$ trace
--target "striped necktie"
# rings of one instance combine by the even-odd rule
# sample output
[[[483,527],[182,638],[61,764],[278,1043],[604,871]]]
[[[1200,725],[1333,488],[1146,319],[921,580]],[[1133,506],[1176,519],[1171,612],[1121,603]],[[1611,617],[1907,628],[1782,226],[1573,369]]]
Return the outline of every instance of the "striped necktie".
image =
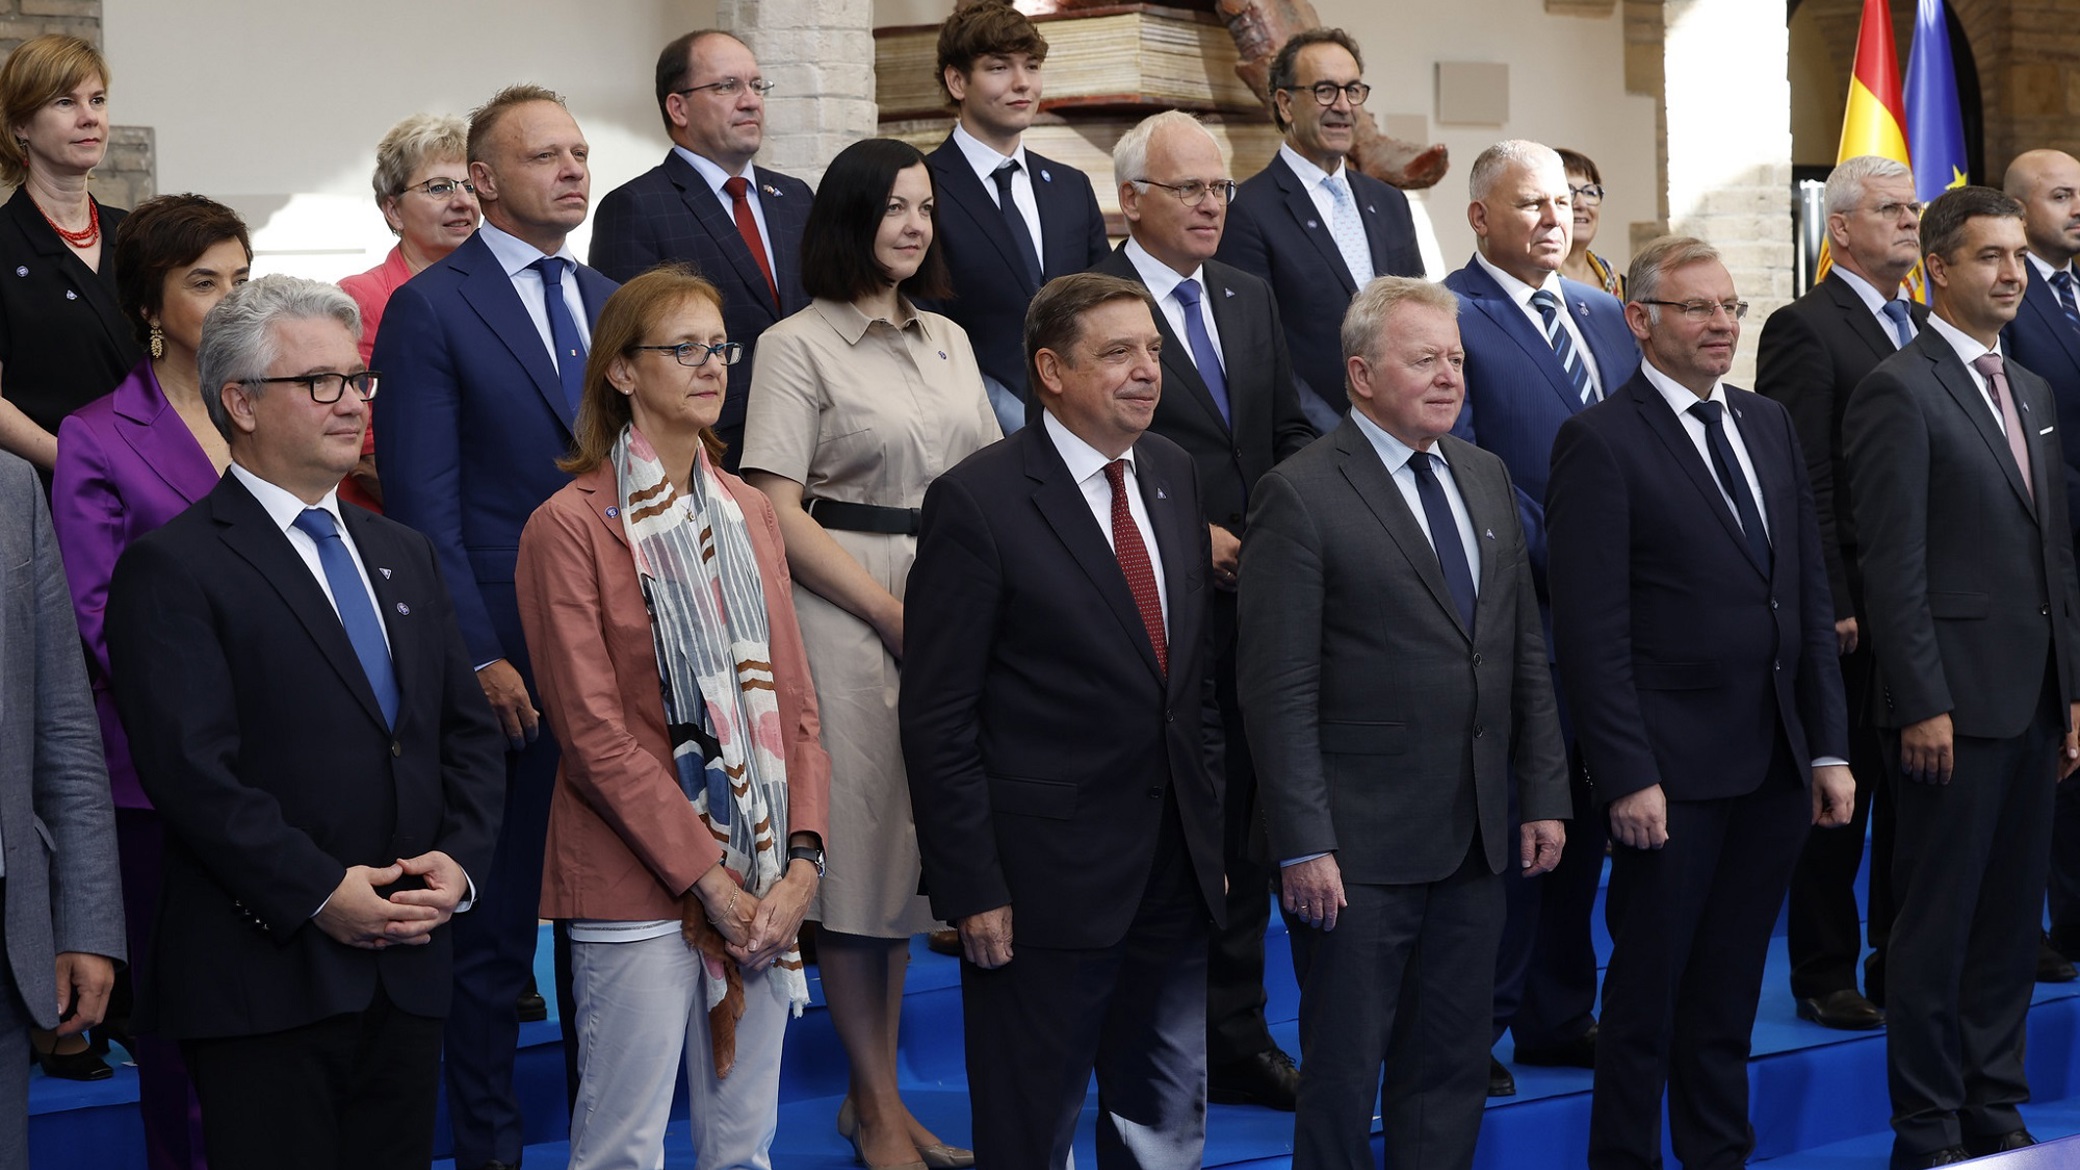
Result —
[[[1545,336],[1584,406],[1600,400],[1584,362],[1574,345],[1571,335],[1560,318],[1559,300],[1550,290],[1540,289],[1531,294],[1531,303],[1543,319]]]

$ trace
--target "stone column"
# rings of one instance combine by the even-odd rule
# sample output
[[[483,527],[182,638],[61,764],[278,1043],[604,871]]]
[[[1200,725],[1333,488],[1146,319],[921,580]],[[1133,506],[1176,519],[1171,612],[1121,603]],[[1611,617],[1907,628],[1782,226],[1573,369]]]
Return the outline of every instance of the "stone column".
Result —
[[[0,0],[0,57],[12,52],[20,43],[36,36],[55,33],[76,35],[99,46],[102,42],[102,0]],[[110,205],[128,209],[155,193],[155,139],[150,127],[111,126],[110,145],[104,163],[91,177],[91,191],[98,200]],[[113,109],[121,113],[120,88],[115,88]]]
[[[873,0],[718,0],[717,25],[742,39],[757,57],[765,77],[777,85],[766,107],[766,137],[758,162],[815,184],[831,158],[847,144],[877,134],[878,111],[874,95]]]
[[[1754,0],[1663,0],[1662,90],[1665,127],[1665,205],[1670,232],[1700,237],[1719,248],[1739,295],[1752,304],[1729,381],[1748,388],[1753,385],[1754,351],[1763,318],[1794,296],[1787,23],[1758,17]]]

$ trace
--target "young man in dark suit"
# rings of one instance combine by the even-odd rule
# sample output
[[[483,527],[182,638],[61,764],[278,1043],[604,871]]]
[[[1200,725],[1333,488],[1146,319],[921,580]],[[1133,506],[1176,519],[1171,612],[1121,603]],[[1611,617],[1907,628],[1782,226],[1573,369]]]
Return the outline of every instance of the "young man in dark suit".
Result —
[[[1547,496],[1550,594],[1558,664],[1587,773],[1612,840],[1608,905],[1613,946],[1603,988],[1587,1164],[1593,1170],[1635,1170],[1660,1164],[1664,1087],[1673,1151],[1684,1166],[1741,1166],[1756,1142],[1748,1114],[1748,1049],[1771,931],[1810,824],[1845,824],[1855,801],[1829,591],[1813,499],[1789,414],[1777,403],[1725,385],[1745,308],[1715,250],[1697,239],[1666,237],[1636,253],[1628,277],[1627,321],[1645,356],[1638,374],[1558,429]]]
[[[1862,577],[1841,423],[1854,388],[1873,367],[1911,341],[1928,312],[1903,294],[1902,281],[1919,261],[1917,205],[1911,170],[1898,161],[1872,155],[1843,161],[1828,177],[1825,207],[1833,267],[1820,284],[1764,322],[1757,354],[1756,391],[1785,405],[1797,430],[1812,484],[1830,583],[1851,735],[1849,761],[1859,783],[1855,816],[1842,830],[1811,833],[1790,886],[1787,937],[1797,1015],[1827,1027],[1856,1030],[1883,1026],[1883,952],[1892,913],[1890,893],[1891,819],[1885,800],[1876,796],[1884,774],[1880,735],[1870,707],[1871,649],[1859,626]],[[1863,924],[1854,889],[1868,823],[1872,840],[1868,909],[1869,938],[1874,951],[1864,970],[1868,997],[1857,990]]]
[[[941,26],[937,49],[937,79],[958,113],[947,140],[927,156],[939,202],[935,226],[954,289],[952,297],[925,305],[949,316],[967,331],[999,422],[1007,435],[1025,425],[1029,414],[1022,332],[1027,306],[1037,290],[1051,278],[1088,269],[1107,252],[1106,229],[1089,178],[1076,169],[1026,150],[1021,138],[1039,109],[1048,43],[1028,18],[1005,0],[983,0],[958,7]]]
[[[1919,236],[1933,309],[1915,342],[1881,362],[1858,386],[1843,420],[1865,592],[1896,804],[1893,883],[1897,909],[1887,950],[1888,1069],[1893,1111],[1893,1168],[1933,1166],[2033,1144],[2016,1106],[2029,1098],[2022,1044],[2039,948],[2056,787],[2080,760],[2075,698],[2080,695],[2080,609],[2051,388],[2001,351],[2001,330],[2018,312],[2029,270],[2023,206],[1998,190],[1967,186],[1938,197],[1923,214]]]
[[[687,33],[668,44],[658,56],[655,85],[657,105],[673,145],[663,162],[603,196],[595,215],[589,255],[593,268],[619,283],[661,263],[687,262],[722,290],[725,325],[730,340],[745,345],[744,358],[730,368],[724,408],[715,430],[726,444],[725,467],[736,471],[756,344],[764,329],[809,304],[800,277],[800,246],[813,195],[804,181],[752,163],[763,143],[764,99],[770,88],[749,48],[729,33],[710,29]]]
[[[475,881],[490,878],[502,778],[499,731],[477,680],[429,539],[337,499],[337,483],[356,464],[376,384],[357,354],[358,310],[334,285],[271,275],[234,290],[206,319],[199,361],[210,417],[229,442],[233,465],[211,495],[126,550],[113,575],[107,614],[108,654],[127,684],[116,695],[141,781],[167,826],[163,895],[142,997],[142,1027],[181,1042],[203,1111],[208,1161],[222,1170],[297,1165],[405,1170],[431,1160],[443,1024],[452,997],[450,918],[481,913]]]
[[[1219,254],[1220,260],[1269,282],[1282,306],[1287,348],[1293,356],[1301,406],[1317,429],[1326,432],[1347,407],[1338,328],[1350,299],[1376,275],[1422,276],[1424,268],[1406,195],[1348,164],[1357,112],[1371,90],[1362,80],[1362,60],[1356,41],[1339,28],[1301,30],[1286,41],[1270,65],[1268,101],[1285,142],[1265,169],[1239,185]]]
[[[533,511],[568,479],[554,464],[569,449],[591,326],[616,284],[576,261],[565,240],[587,215],[589,146],[557,95],[537,86],[511,86],[471,114],[468,159],[485,220],[475,235],[399,288],[389,303],[372,357],[390,389],[379,459],[388,516],[425,534],[433,542],[477,676],[509,741],[503,825],[483,905],[457,925],[456,1004],[448,1018],[446,1074],[457,1165],[463,1170],[518,1165],[523,1122],[512,1084],[519,1021],[517,1001],[531,984],[549,803],[557,766],[557,746],[540,724],[513,580],[519,533]]]
[[[1200,1166],[1205,1134],[1205,1008],[1207,937],[1222,911],[1220,741],[1208,637],[1209,554],[1191,458],[1167,440],[1145,433],[1161,392],[1160,337],[1144,290],[1119,278],[1082,273],[1051,281],[1033,301],[1026,337],[1040,420],[963,461],[929,488],[906,604],[934,618],[909,630],[899,715],[926,884],[935,911],[961,932],[962,986],[976,1162],[1000,1170],[1060,1170],[1068,1163],[1077,1120],[1095,1067],[1101,1103],[1097,1137],[1102,1165],[1177,1170]]]

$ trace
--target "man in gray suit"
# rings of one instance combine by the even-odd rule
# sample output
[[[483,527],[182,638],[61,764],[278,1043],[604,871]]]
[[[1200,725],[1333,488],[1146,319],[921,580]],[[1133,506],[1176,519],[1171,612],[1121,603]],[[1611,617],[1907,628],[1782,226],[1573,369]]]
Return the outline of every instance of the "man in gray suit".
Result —
[[[1469,1167],[1485,1101],[1493,971],[1504,912],[1503,867],[1537,876],[1557,864],[1572,803],[1538,608],[1512,486],[1501,459],[1449,435],[1464,396],[1455,296],[1415,278],[1380,277],[1356,295],[1341,329],[1351,411],[1334,430],[1258,480],[1241,557],[1239,687],[1285,908],[1299,919],[1310,958],[1301,993],[1301,1077],[1294,1167],[1369,1168],[1372,1103],[1381,1099],[1390,1167]],[[1523,824],[1514,841],[1508,830],[1509,783],[1516,782]]]
[[[20,1058],[31,1026],[73,1036],[100,1022],[125,944],[110,792],[79,637],[42,486],[30,465],[8,454],[0,456],[0,605],[6,610],[0,640],[0,865],[4,891],[5,964],[0,964],[0,1051],[15,1055],[0,1062],[0,1170],[24,1170],[27,1166],[27,1067]]]
[[[2054,398],[2048,384],[2003,354],[2001,328],[2015,318],[2029,275],[2023,207],[1999,190],[1964,186],[1930,203],[1919,229],[1933,311],[1914,341],[1877,365],[1856,388],[1843,421],[1871,640],[1896,809],[1893,878],[1896,915],[1887,952],[1888,1066],[1895,1136],[1892,1167],[1934,1166],[2034,1144],[2015,1106],[2029,1097],[2021,1045],[2036,967],[2056,783],[2080,762],[2075,699],[2080,680],[2079,608]]]

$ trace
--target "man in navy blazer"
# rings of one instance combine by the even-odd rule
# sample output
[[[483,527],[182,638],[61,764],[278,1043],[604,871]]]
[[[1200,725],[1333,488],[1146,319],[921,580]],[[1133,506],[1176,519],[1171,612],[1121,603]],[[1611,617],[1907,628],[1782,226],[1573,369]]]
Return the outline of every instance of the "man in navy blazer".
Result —
[[[1724,385],[1745,308],[1715,250],[1699,240],[1670,236],[1641,249],[1630,266],[1626,320],[1647,356],[1637,375],[1558,430],[1547,492],[1552,615],[1560,673],[1594,796],[1613,841],[1608,906],[1613,941],[1600,1019],[1587,1165],[1593,1170],[1641,1170],[1661,1164],[1662,1089],[1667,1086],[1671,1146],[1683,1166],[1743,1166],[1756,1140],[1748,1116],[1747,1055],[1770,935],[1810,824],[1843,825],[1855,802],[1832,607],[1814,500],[1790,415],[1779,403]]]
[[[1546,606],[1545,496],[1554,436],[1562,424],[1624,384],[1638,367],[1639,353],[1619,302],[1601,290],[1559,276],[1572,235],[1571,194],[1558,153],[1540,144],[1511,139],[1485,149],[1470,168],[1468,217],[1477,238],[1477,254],[1443,282],[1461,299],[1460,329],[1465,351],[1465,402],[1454,434],[1500,456],[1511,473],[1541,607]],[[1603,838],[1576,752],[1570,751],[1575,840],[1555,871],[1534,883],[1511,877],[1508,921],[1498,958],[1495,1039],[1507,1027],[1513,1034],[1516,1063],[1589,1067],[1594,1064],[1596,964],[1589,923],[1602,868]],[[1506,1068],[1491,1066],[1495,1096],[1515,1091]],[[1564,732],[1570,728],[1565,694],[1559,707]]]
[[[723,410],[715,429],[726,445],[725,467],[736,470],[757,339],[766,328],[809,304],[800,276],[800,246],[813,192],[802,180],[752,164],[763,141],[764,97],[769,88],[750,49],[729,33],[710,29],[686,33],[662,49],[656,67],[656,100],[673,146],[661,163],[603,196],[595,215],[589,253],[591,265],[613,281],[624,282],[659,263],[687,262],[721,290],[725,328],[730,340],[745,345],[744,358],[730,368]]]
[[[1342,30],[1315,28],[1292,35],[1275,57],[1269,73],[1269,101],[1285,142],[1266,169],[1239,185],[1217,258],[1269,282],[1277,296],[1303,408],[1317,431],[1328,432],[1348,406],[1338,331],[1351,298],[1373,278],[1382,275],[1423,276],[1424,270],[1406,195],[1347,164],[1357,111],[1370,91],[1362,79],[1362,60],[1356,41]]]
[[[1022,332],[1027,306],[1045,281],[1092,267],[1107,253],[1107,232],[1089,178],[1078,170],[1027,150],[1021,140],[1040,106],[1047,41],[1024,14],[1002,0],[959,6],[939,29],[938,81],[959,112],[947,140],[927,156],[938,202],[935,226],[954,290],[952,297],[928,304],[966,328],[999,422],[1006,435],[1026,424],[1029,398]]]
[[[564,239],[587,214],[589,183],[586,140],[556,94],[536,86],[513,86],[472,113],[467,152],[485,219],[477,234],[393,293],[373,356],[386,388],[379,465],[385,486],[387,515],[424,533],[433,543],[477,677],[501,722],[509,744],[503,827],[479,907],[456,925],[455,1001],[446,1031],[448,1100],[458,1168],[518,1165],[523,1131],[511,1080],[518,1025],[516,1004],[530,980],[548,813],[558,748],[540,724],[513,579],[520,532],[533,510],[568,479],[554,464],[568,450],[591,326],[616,284],[575,261]]]
[[[2001,332],[2009,357],[2049,383],[2055,406],[2068,518],[2080,515],[2080,298],[2073,261],[2080,252],[2080,161],[2060,150],[2027,151],[2010,164],[2003,183],[2007,194],[2023,203],[2030,272],[2016,316]],[[2080,956],[2080,786],[2061,785],[2054,823],[2049,897],[2052,922],[2049,945],[2068,961]],[[2046,955],[2040,954],[2039,980],[2044,979]],[[2070,962],[2063,971],[2051,972],[2072,978]]]

